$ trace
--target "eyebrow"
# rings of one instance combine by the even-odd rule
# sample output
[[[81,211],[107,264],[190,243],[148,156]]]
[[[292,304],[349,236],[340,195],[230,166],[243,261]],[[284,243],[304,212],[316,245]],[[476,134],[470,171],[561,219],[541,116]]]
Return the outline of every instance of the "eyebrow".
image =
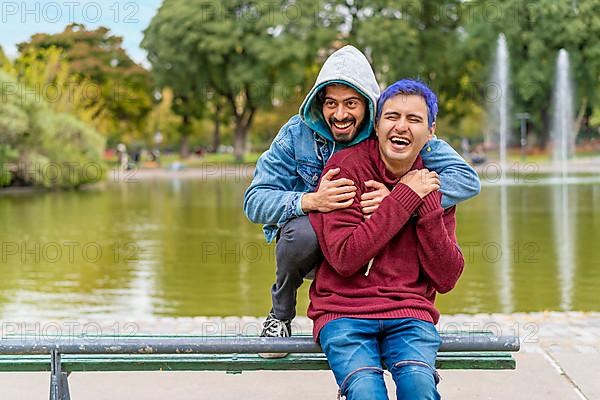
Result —
[[[401,113],[396,111],[388,111],[384,113],[384,116],[397,116],[401,115]],[[415,117],[420,119],[422,120],[425,118],[421,115],[416,113],[410,113],[406,116],[409,117]]]
[[[360,101],[360,98],[356,96],[350,96],[352,97],[345,98],[340,101],[356,100]],[[338,100],[332,97],[326,95],[325,100],[329,100],[338,101]]]

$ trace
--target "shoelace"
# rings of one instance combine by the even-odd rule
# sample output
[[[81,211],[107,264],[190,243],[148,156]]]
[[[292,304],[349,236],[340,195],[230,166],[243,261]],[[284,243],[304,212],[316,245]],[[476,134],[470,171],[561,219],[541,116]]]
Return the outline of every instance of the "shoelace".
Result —
[[[287,327],[284,322],[276,319],[271,319],[265,322],[264,330],[271,336],[278,336],[285,335],[289,336],[289,333]]]

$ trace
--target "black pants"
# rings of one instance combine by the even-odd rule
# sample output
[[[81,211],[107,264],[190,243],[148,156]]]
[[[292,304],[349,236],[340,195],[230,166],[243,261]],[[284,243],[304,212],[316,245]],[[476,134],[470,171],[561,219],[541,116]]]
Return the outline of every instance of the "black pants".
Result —
[[[302,284],[304,278],[312,279],[315,266],[322,260],[322,254],[314,231],[307,216],[302,216],[291,220],[284,225],[280,231],[276,246],[276,281],[271,290],[274,313],[278,319],[286,320],[295,318],[296,313],[296,302],[297,290]]]

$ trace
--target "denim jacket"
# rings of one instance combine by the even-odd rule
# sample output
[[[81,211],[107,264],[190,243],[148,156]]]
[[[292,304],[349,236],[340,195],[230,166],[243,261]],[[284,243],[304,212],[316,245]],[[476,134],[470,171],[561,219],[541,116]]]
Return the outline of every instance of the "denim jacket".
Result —
[[[244,212],[250,221],[264,224],[263,229],[267,242],[273,241],[281,227],[292,218],[305,215],[301,207],[301,197],[305,193],[314,191],[327,161],[336,149],[335,142],[324,138],[309,127],[299,115],[295,115],[283,126],[270,147],[258,160],[253,180],[244,196]],[[477,174],[451,146],[441,139],[433,138],[420,153],[426,168],[436,171],[441,178],[442,205],[447,208],[477,195],[480,190],[480,182]]]

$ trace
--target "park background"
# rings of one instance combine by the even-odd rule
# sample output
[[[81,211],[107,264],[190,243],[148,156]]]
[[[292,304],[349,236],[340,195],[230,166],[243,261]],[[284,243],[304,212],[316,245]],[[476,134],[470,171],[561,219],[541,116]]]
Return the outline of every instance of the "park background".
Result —
[[[457,207],[457,235],[466,259],[465,271],[456,288],[436,301],[443,315],[439,329],[487,329],[521,337],[523,349],[517,360],[521,372],[449,374],[442,388],[452,398],[600,399],[600,388],[591,366],[600,365],[600,249],[597,231],[600,219],[600,0],[470,1],[304,1],[222,1],[178,0],[61,2],[61,1],[0,2],[0,326],[2,334],[25,332],[40,334],[169,332],[188,333],[256,333],[270,306],[270,289],[274,276],[274,245],[265,243],[260,225],[251,224],[242,213],[243,194],[252,177],[255,160],[298,108],[328,54],[349,43],[368,55],[382,88],[400,78],[421,78],[439,94],[440,107],[437,133],[477,168],[482,182],[482,194]],[[155,376],[154,385],[140,384],[135,375],[73,377],[75,398],[102,398],[106,386],[115,384],[123,398],[179,398],[169,390],[177,385],[182,398],[189,398],[187,390],[219,391],[222,398],[263,398],[266,387],[287,397],[290,386],[299,379],[319,383],[303,386],[297,394],[309,399],[336,393],[330,374],[286,378],[274,389],[271,375],[201,378],[191,375],[183,386],[178,377]],[[5,398],[23,398],[23,387],[46,396],[47,378],[7,377]],[[308,283],[300,289],[296,329],[310,331],[310,322],[304,317],[308,300]],[[261,381],[253,393],[247,387]]]
[[[254,161],[298,108],[328,54],[346,44],[356,45],[369,56],[382,87],[402,77],[423,79],[439,94],[438,134],[476,165],[483,183],[482,194],[459,208],[458,236],[468,262],[465,275],[453,294],[438,299],[442,312],[599,311],[594,289],[600,282],[598,245],[593,226],[597,223],[600,107],[598,92],[600,69],[600,1],[321,1],[165,1],[160,3],[78,3],[69,7],[54,2],[2,3],[5,54],[0,51],[0,124],[2,273],[0,309],[5,317],[54,317],[112,315],[130,315],[134,317],[214,315],[262,315],[268,311],[275,247],[264,242],[260,226],[248,223],[241,210],[243,192],[252,177]],[[563,161],[556,163],[556,117],[569,108],[567,136],[572,145]],[[559,91],[558,53],[566,55],[566,89]],[[299,297],[299,313],[305,312],[307,284]]]

